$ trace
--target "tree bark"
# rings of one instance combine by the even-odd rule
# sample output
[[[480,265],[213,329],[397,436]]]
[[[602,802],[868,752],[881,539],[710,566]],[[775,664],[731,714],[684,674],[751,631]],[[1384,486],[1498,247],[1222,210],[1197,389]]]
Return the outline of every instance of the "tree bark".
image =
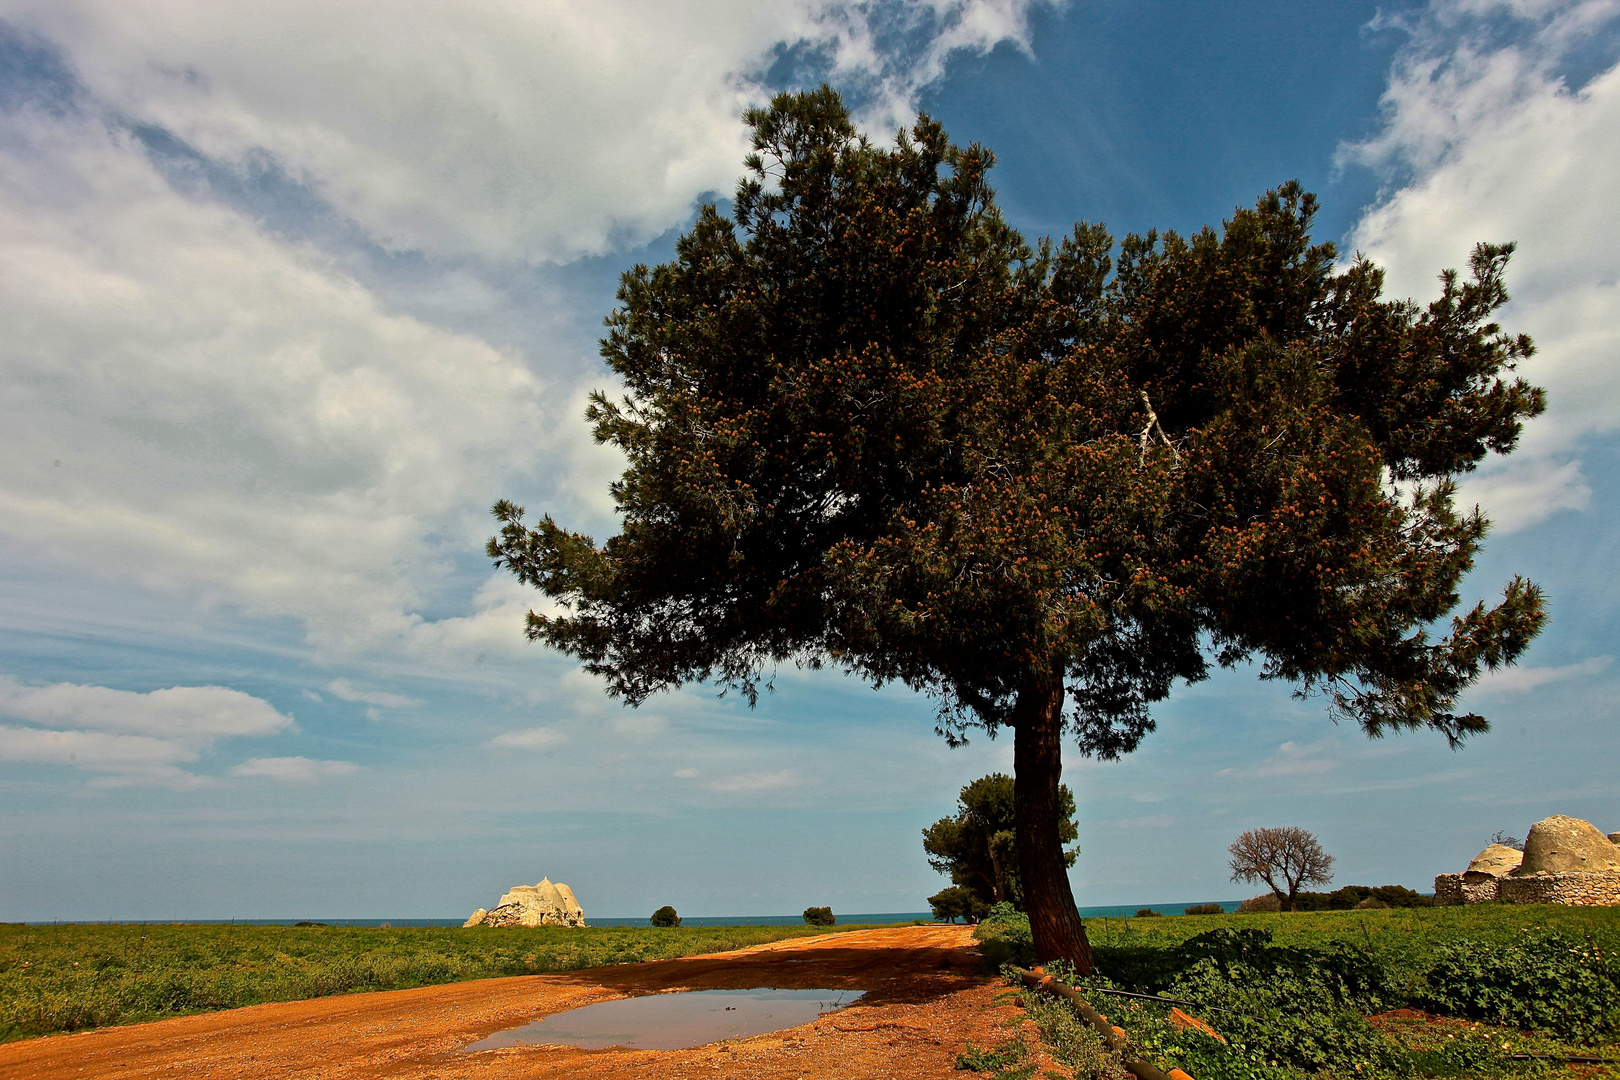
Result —
[[[1067,874],[1060,834],[1060,802],[1062,709],[1064,690],[1060,671],[1028,679],[1020,690],[1013,712],[1015,840],[1025,905],[1039,962],[1063,958],[1073,963],[1081,975],[1093,973],[1093,958],[1084,926],[1079,918]]]

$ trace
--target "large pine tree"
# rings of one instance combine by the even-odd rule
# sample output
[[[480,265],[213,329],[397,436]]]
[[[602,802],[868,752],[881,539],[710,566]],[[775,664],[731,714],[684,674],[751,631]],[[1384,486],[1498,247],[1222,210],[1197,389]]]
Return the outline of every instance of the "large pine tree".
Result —
[[[1478,605],[1442,627],[1487,529],[1483,517],[1453,509],[1454,477],[1515,444],[1523,420],[1543,410],[1542,392],[1509,374],[1532,346],[1488,321],[1503,301],[1508,247],[1479,246],[1467,281],[1449,272],[1428,307],[1383,299],[1381,271],[1363,261],[1338,269],[1333,245],[1310,242],[1314,198],[1290,183],[1198,235],[1129,236],[1117,245],[1101,226],[1080,224],[1061,243],[1030,246],[1002,220],[987,182],[990,153],[956,146],[926,117],[888,149],[857,135],[838,96],[824,87],[747,114],[755,137],[730,220],[706,206],[668,264],[626,272],[602,351],[627,392],[594,396],[587,420],[629,460],[614,488],[623,530],[602,545],[503,501],[491,557],[562,603],[564,615],[529,615],[528,635],[575,656],[632,704],[684,682],[721,682],[753,696],[777,664],[835,665],[877,682],[899,681],[938,700],[940,733],[954,741],[971,728],[1014,730],[1017,855],[1038,954],[1091,963],[1067,878],[1059,829],[1060,742],[1067,731],[1083,753],[1109,758],[1134,750],[1173,683],[1252,659],[1369,733],[1432,727],[1454,742],[1487,727],[1455,699],[1484,670],[1514,660],[1544,622],[1539,589],[1515,577],[1496,606]]]

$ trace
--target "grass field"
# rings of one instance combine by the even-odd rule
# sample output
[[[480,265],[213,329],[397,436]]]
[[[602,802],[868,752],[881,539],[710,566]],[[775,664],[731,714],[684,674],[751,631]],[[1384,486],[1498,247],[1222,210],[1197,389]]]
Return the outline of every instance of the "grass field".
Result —
[[[387,990],[484,978],[569,970],[730,950],[785,939],[842,931],[852,927],[738,927],[566,929],[352,928],[174,924],[44,925],[0,924],[0,1041],[247,1005],[362,991]]]
[[[1409,966],[1421,964],[1439,947],[1464,939],[1500,943],[1514,940],[1526,930],[1554,930],[1584,939],[1588,935],[1604,950],[1620,956],[1620,907],[1572,907],[1553,905],[1512,905],[1493,903],[1436,907],[1310,912],[1086,920],[1092,945],[1102,948],[1159,948],[1176,945],[1215,928],[1243,927],[1270,930],[1277,945],[1324,946],[1335,944],[1367,949],[1391,964]]]

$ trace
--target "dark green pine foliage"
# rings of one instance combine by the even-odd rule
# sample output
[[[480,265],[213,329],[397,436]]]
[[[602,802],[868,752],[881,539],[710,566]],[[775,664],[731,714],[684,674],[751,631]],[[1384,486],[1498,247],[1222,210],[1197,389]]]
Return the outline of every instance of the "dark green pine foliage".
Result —
[[[1457,700],[1481,672],[1514,660],[1544,623],[1540,590],[1515,577],[1496,606],[1481,604],[1448,621],[1488,523],[1453,506],[1455,476],[1514,446],[1523,420],[1543,410],[1542,392],[1511,374],[1532,346],[1493,324],[1511,246],[1479,246],[1467,279],[1445,274],[1439,299],[1425,307],[1381,298],[1381,273],[1364,261],[1337,269],[1333,245],[1310,242],[1314,197],[1287,183],[1215,230],[1113,239],[1096,224],[1032,249],[999,215],[987,179],[989,152],[955,145],[926,117],[890,149],[857,136],[837,95],[824,87],[748,113],[755,145],[729,221],[707,206],[668,264],[626,272],[602,351],[627,392],[595,395],[588,414],[597,438],[622,448],[628,467],[614,487],[623,530],[602,545],[502,501],[491,557],[562,604],[561,614],[529,616],[528,635],[575,656],[631,704],[682,682],[714,681],[753,696],[777,664],[837,665],[878,683],[898,681],[936,698],[945,736],[1015,726],[1024,886],[1052,903],[1030,908],[1038,953],[1086,960],[1055,833],[1059,728],[1087,753],[1109,758],[1134,750],[1173,683],[1250,660],[1374,734],[1431,727],[1455,742],[1488,726]]]
[[[960,900],[950,889],[929,899],[931,905],[940,909],[940,898],[954,914],[980,917],[995,903],[1007,902],[1022,909],[1023,893],[1015,847],[1015,779],[1000,772],[972,781],[960,790],[956,814],[939,819],[923,830],[923,846],[931,866],[940,873],[949,875],[953,888],[966,892]],[[1066,846],[1078,839],[1073,792],[1065,785],[1059,786],[1059,839]],[[1080,851],[1077,847],[1064,849],[1065,867],[1073,866]]]

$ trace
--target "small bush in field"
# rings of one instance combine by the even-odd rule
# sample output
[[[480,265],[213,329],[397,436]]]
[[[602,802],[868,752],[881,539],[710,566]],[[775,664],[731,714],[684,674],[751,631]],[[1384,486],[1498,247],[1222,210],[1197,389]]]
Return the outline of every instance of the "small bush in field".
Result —
[[[1225,907],[1217,902],[1212,904],[1190,905],[1183,910],[1185,915],[1216,915],[1225,913]]]
[[[803,915],[804,921],[811,926],[824,927],[835,925],[836,919],[830,907],[812,907],[805,908]]]
[[[650,922],[653,927],[667,928],[678,927],[681,921],[675,908],[669,905],[665,905],[656,910],[650,918]]]

